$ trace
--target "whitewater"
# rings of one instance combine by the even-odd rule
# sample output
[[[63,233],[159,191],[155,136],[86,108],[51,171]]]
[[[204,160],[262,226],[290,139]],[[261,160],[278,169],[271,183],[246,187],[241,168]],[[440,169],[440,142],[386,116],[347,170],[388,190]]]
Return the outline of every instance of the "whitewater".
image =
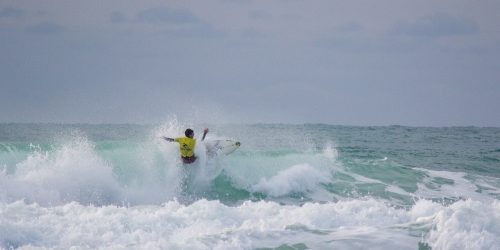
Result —
[[[207,124],[171,119],[163,124],[145,125],[123,124],[0,124],[0,249],[500,249],[500,128],[456,127],[433,128],[396,126],[364,127],[316,124]],[[198,139],[196,153],[199,158],[195,165],[183,165],[179,158],[178,144],[162,141],[161,136],[180,137],[186,128],[193,128]],[[206,139],[229,139],[241,141],[241,147],[229,156],[207,157],[200,137],[205,126],[211,129]]]

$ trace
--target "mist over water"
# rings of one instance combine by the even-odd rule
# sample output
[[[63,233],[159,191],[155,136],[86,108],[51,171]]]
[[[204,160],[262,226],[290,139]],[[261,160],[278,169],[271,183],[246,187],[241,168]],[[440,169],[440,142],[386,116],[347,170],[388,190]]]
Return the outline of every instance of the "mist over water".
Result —
[[[467,127],[442,128],[388,127],[353,127],[316,124],[296,125],[271,124],[231,125],[184,123],[173,118],[162,125],[74,125],[42,124],[0,124],[0,247],[5,248],[26,246],[48,248],[68,248],[75,246],[94,248],[138,248],[246,249],[288,247],[292,249],[325,248],[415,249],[420,248],[451,249],[494,249],[500,247],[500,129]],[[164,141],[161,136],[180,137],[188,126],[193,128],[198,139],[196,153],[199,158],[196,164],[186,166],[181,163],[177,144]],[[206,139],[231,139],[241,141],[242,147],[228,156],[213,158],[207,156],[200,138],[204,126],[211,129]]]

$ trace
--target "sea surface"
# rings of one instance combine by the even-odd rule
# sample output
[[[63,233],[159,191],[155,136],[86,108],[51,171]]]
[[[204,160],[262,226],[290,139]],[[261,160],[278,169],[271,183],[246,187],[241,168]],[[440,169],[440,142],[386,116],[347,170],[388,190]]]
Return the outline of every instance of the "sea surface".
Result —
[[[375,127],[338,126],[319,124],[288,125],[284,124],[203,124],[173,119],[162,124],[144,125],[122,124],[99,125],[77,124],[0,124],[0,249],[204,249],[500,249],[500,128],[458,127],[439,128],[394,126]],[[184,165],[180,162],[178,145],[161,140],[161,136],[178,137],[189,127],[194,129],[198,140],[196,152],[199,158],[196,164]],[[205,127],[211,129],[206,139],[233,139],[241,142],[241,147],[230,155],[213,158],[207,157],[200,136]]]

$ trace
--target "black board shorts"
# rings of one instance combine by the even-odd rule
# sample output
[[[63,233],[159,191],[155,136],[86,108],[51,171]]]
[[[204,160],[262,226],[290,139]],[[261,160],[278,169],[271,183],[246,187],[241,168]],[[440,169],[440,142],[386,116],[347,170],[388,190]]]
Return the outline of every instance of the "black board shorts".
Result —
[[[194,156],[186,157],[181,157],[183,163],[186,164],[190,164],[196,161],[197,157],[193,155]]]

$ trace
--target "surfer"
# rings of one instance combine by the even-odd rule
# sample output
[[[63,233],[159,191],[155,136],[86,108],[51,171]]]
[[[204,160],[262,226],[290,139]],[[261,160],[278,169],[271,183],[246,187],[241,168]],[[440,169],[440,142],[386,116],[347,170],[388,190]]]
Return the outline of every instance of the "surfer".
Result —
[[[185,130],[185,137],[171,138],[163,136],[162,138],[170,142],[178,142],[180,147],[180,151],[182,162],[185,164],[190,164],[196,161],[197,157],[195,156],[194,151],[196,145],[196,141],[194,138],[194,132],[193,130],[189,128]],[[203,142],[208,132],[208,128],[205,128],[204,131],[201,141],[202,140]]]

